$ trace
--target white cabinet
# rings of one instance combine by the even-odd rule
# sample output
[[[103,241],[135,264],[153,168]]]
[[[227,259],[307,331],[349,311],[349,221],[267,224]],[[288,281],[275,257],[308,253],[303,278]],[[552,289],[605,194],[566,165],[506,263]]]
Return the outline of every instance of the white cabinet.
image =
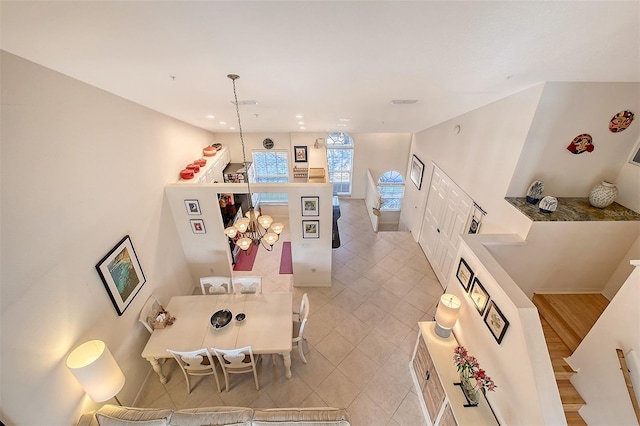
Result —
[[[441,338],[435,334],[435,322],[420,322],[420,329],[413,356],[409,366],[414,384],[427,425],[447,426],[454,425],[497,425],[498,423],[486,399],[481,395],[479,406],[465,407],[466,400],[460,387],[453,384],[459,381],[459,376],[453,360],[454,349],[459,345],[453,335],[447,338]]]
[[[452,270],[459,243],[459,235],[466,231],[474,201],[452,180],[440,169],[434,163],[426,206],[419,238],[419,242],[443,287],[447,283]]]
[[[227,147],[222,147],[216,154],[215,156],[209,157],[202,157],[207,160],[207,164],[203,167],[201,167],[199,172],[195,174],[194,178],[185,180],[180,178],[179,183],[208,183],[223,182],[223,171],[224,169],[230,161],[230,154]]]

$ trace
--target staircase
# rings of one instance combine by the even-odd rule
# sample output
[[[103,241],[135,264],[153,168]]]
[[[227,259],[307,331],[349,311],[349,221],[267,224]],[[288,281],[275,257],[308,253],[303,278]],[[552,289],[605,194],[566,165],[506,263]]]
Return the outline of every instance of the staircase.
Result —
[[[572,354],[605,309],[609,302],[605,297],[599,294],[534,294],[533,301],[538,310],[564,410],[568,425],[587,425],[577,411],[586,403],[570,382],[570,377],[575,373],[563,359]]]

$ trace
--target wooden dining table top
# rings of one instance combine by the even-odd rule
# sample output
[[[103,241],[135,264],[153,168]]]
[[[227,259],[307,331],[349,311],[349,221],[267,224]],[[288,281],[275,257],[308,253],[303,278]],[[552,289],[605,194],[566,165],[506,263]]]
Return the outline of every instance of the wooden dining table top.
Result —
[[[251,345],[254,353],[267,354],[290,352],[292,348],[293,316],[292,309],[293,295],[289,292],[279,292],[275,293],[173,296],[165,308],[175,320],[173,324],[162,329],[154,329],[141,355],[147,359],[169,358],[173,356],[166,350],[189,351],[204,348],[212,348],[231,349]],[[211,324],[211,316],[216,312],[223,309],[230,310],[233,316],[232,321],[222,328],[216,329]],[[244,313],[246,317],[241,323],[234,318],[240,313]]]

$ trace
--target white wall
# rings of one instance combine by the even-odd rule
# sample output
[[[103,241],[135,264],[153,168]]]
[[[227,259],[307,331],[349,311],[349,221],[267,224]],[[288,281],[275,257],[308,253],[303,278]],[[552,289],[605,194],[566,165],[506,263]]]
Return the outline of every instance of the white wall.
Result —
[[[517,235],[466,235],[462,237],[453,272],[447,284],[446,293],[456,294],[462,302],[459,319],[453,330],[460,344],[466,347],[497,385],[496,392],[487,392],[487,397],[500,423],[506,425],[555,425],[564,424],[564,415],[550,359],[546,348],[542,329],[536,308],[514,281],[487,250],[488,246],[507,244],[511,246],[524,243]],[[456,277],[460,257],[463,257],[497,306],[506,318],[509,324],[501,343],[497,343],[469,296]]]
[[[637,354],[640,350],[640,312],[638,308],[640,297],[640,267],[636,266],[634,270],[573,354],[569,359],[571,365],[580,370],[570,380],[587,404],[579,412],[589,425],[633,425],[637,422],[620,367],[616,349],[621,349],[626,356],[631,349]],[[635,387],[640,387],[637,364],[632,372]],[[628,358],[630,370],[634,366]]]
[[[626,162],[622,167],[615,181],[619,191],[618,197],[616,198],[616,202],[630,209],[640,213],[640,166]],[[632,149],[631,152],[635,153],[636,149]]]
[[[425,165],[423,184],[420,192],[409,180],[401,217],[401,229],[409,229],[417,240],[426,202],[431,174],[431,162],[435,163],[488,213],[483,219],[480,233],[515,233],[524,238],[531,223],[504,200],[540,98],[544,85],[538,85],[423,131],[416,134],[411,150]],[[461,133],[454,133],[454,125],[461,125]]]
[[[603,179],[621,184],[620,200],[640,199],[637,178],[633,189],[619,174],[640,134],[640,124],[635,122],[623,132],[613,133],[608,130],[609,119],[622,110],[640,111],[640,83],[585,83],[553,82],[546,84],[538,107],[507,194],[514,197],[523,197],[533,180],[540,179],[546,184],[544,194],[559,197],[587,197],[591,188]],[[592,153],[572,154],[566,148],[575,137],[586,132],[592,136],[595,149]]]
[[[149,334],[137,320],[141,306],[153,291],[165,301],[172,295],[189,291],[191,278],[170,213],[163,196],[164,184],[177,180],[183,166],[201,155],[201,149],[213,141],[210,134],[2,51],[1,63],[2,127],[1,180],[2,228],[1,399],[0,415],[5,424],[28,425],[38,424],[59,425],[75,424],[80,413],[95,407],[64,365],[66,355],[77,345],[89,339],[104,339],[126,376],[126,384],[118,396],[125,405],[132,403],[151,366],[139,356]],[[147,282],[122,316],[118,317],[94,266],[126,233],[130,235],[145,274]]]
[[[621,261],[618,266],[610,277],[603,290],[602,294],[610,300],[611,300],[634,269],[630,262],[632,260],[640,259],[640,236],[639,234],[635,241],[631,246],[628,252],[623,256]]]

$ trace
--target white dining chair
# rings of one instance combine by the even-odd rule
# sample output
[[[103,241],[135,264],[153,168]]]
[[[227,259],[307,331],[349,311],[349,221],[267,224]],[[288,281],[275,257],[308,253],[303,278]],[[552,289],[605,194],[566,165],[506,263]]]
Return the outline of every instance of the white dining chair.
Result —
[[[244,294],[253,293],[257,293],[262,294],[263,290],[262,283],[262,277],[258,276],[244,276],[240,277],[233,277],[232,282],[233,288],[233,292],[239,292]]]
[[[175,351],[167,349],[174,357],[181,368],[185,377],[187,386],[187,393],[191,393],[191,387],[190,376],[198,376],[213,375],[215,379],[218,391],[221,392],[221,389],[217,372],[218,361],[211,354],[208,349],[205,348],[193,351]]]
[[[299,312],[293,312],[298,315],[298,319],[293,321],[293,332],[292,347],[297,347],[299,352],[300,357],[305,365],[307,362],[303,349],[303,341],[306,340],[304,333],[310,310],[309,300],[306,292],[302,298]]]
[[[211,276],[200,278],[200,284],[203,295],[210,294],[224,294],[232,292],[231,278],[227,276]]]
[[[216,348],[211,348],[217,357],[223,371],[225,379],[227,392],[229,392],[229,374],[240,374],[253,372],[256,390],[259,390],[259,385],[257,373],[257,366],[251,345],[231,350]]]
[[[152,323],[153,319],[157,316],[159,311],[162,309],[162,305],[160,301],[154,295],[150,295],[145,303],[142,308],[139,316],[139,320],[151,334],[154,329]]]

